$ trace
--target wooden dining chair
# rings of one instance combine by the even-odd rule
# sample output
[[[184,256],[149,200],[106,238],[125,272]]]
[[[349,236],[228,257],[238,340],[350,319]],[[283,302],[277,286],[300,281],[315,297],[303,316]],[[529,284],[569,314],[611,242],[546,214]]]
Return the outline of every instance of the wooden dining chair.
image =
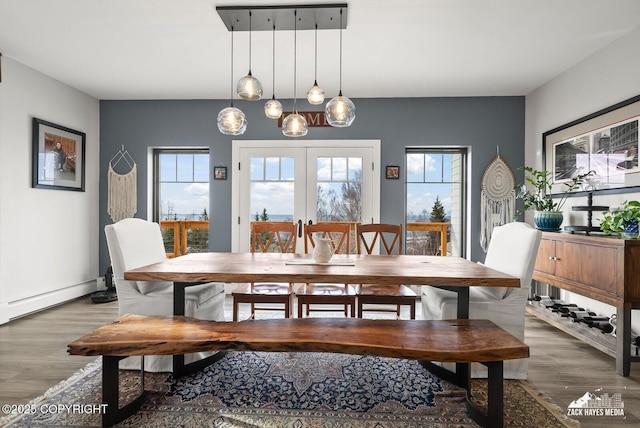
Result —
[[[291,305],[293,294],[293,283],[251,283],[241,285],[232,292],[233,300],[233,322],[238,320],[239,303],[251,304],[251,319],[255,318],[255,310],[276,311],[283,311],[285,318],[289,318],[291,314]],[[297,224],[290,222],[278,222],[260,221],[251,223],[251,253],[259,252],[264,253],[270,252],[294,253],[297,239]]]
[[[406,305],[410,306],[410,318],[415,320],[417,294],[407,286],[400,284],[358,284],[356,288],[357,304],[358,308],[357,317],[362,318],[364,312],[395,312],[398,319],[401,315],[401,306]],[[382,254],[391,255],[395,254],[402,255],[402,225],[386,224],[358,224],[356,228],[357,250],[358,254],[372,254],[378,246]],[[391,310],[388,305],[395,305]],[[377,305],[372,307],[368,305]]]
[[[311,311],[324,312],[332,312],[343,311],[345,317],[355,317],[355,290],[350,284],[330,284],[308,283],[300,287],[295,293],[298,305],[298,317],[309,316]],[[323,222],[304,226],[304,237],[305,253],[311,254],[315,245],[314,235],[331,239],[331,244],[335,254],[349,254],[351,246],[351,224],[344,222]],[[335,305],[339,305],[339,309],[335,309]]]

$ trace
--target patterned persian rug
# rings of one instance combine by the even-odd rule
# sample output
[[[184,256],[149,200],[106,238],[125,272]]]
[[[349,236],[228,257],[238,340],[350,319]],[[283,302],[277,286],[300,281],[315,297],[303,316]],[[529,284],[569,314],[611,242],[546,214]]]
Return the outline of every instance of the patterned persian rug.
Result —
[[[434,376],[415,361],[339,354],[230,352],[218,362],[200,372],[175,379],[169,374],[145,374],[146,400],[140,411],[117,426],[125,427],[311,427],[438,427],[474,427],[478,426],[467,416],[464,390]],[[97,359],[83,370],[30,403],[35,413],[0,419],[0,426],[17,427],[92,427],[101,425],[101,415],[82,410],[101,403],[101,360]],[[505,381],[505,425],[512,427],[554,427],[577,426],[555,407],[522,381]],[[121,404],[136,395],[140,387],[139,371],[121,371]],[[483,381],[474,381],[474,400],[481,404],[487,400],[482,393]]]

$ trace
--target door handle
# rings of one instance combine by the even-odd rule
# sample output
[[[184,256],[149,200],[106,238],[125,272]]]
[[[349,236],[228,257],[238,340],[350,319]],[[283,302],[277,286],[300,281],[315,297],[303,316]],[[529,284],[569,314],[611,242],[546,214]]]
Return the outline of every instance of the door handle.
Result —
[[[302,221],[300,218],[298,221],[298,238],[301,238],[302,236]]]

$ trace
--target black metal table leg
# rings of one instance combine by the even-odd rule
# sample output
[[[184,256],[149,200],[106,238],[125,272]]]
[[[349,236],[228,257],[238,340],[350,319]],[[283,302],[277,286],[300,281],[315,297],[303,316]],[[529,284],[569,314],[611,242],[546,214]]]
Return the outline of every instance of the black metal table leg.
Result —
[[[219,351],[214,354],[203,359],[187,364],[185,364],[184,354],[176,355],[173,356],[173,376],[178,377],[201,370],[219,360],[226,355],[226,351]],[[174,303],[173,307],[174,315],[179,316],[185,316],[186,287],[201,284],[197,282],[174,282]]]

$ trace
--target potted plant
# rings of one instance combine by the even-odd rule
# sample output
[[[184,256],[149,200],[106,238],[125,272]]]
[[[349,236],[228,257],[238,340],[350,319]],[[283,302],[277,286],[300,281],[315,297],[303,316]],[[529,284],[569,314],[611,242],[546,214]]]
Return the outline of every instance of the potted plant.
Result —
[[[640,201],[633,200],[629,201],[625,201],[622,206],[614,209],[609,209],[603,213],[603,217],[600,222],[600,227],[603,232],[608,235],[613,234],[619,234],[626,239],[637,239],[639,235],[640,205]]]
[[[559,196],[551,198],[552,184],[552,173],[549,171],[542,171],[529,167],[523,167],[525,174],[525,181],[534,187],[532,191],[524,184],[516,187],[516,197],[523,200],[525,210],[534,209],[534,221],[538,229],[549,231],[558,231],[563,220],[563,214],[561,210],[569,194],[583,184],[585,180],[593,175],[595,171],[590,171],[586,173],[577,175],[568,181],[563,183],[564,187],[563,191],[559,192]]]

